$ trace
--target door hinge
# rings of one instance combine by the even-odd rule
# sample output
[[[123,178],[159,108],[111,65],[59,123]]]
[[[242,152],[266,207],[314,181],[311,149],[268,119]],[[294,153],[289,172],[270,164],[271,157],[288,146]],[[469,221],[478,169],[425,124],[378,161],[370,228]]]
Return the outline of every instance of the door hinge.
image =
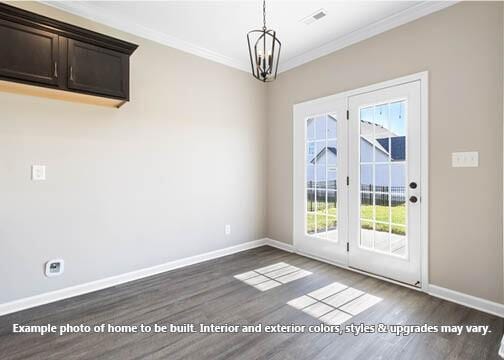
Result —
[[[349,176],[347,176],[346,179],[347,186],[349,186]]]
[[[349,119],[349,110],[346,111],[346,117],[348,121]]]
[[[347,249],[347,252],[349,252],[349,243],[348,242],[346,243],[347,247],[346,245]]]

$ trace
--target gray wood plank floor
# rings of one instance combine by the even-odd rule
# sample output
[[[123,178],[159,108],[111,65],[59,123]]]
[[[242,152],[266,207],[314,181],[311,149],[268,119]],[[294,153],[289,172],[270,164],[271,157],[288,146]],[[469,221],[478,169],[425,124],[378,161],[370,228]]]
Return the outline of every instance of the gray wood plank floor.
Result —
[[[494,359],[498,359],[497,353],[504,326],[503,319],[432,297],[422,293],[300,256],[266,246],[77,297],[0,317],[0,359],[255,359]],[[200,333],[184,334],[71,334],[63,336],[12,333],[12,323],[35,325],[88,324],[112,323],[124,325],[141,324],[197,323],[270,324],[281,323],[316,324],[320,321],[288,305],[288,301],[325,286],[333,282],[342,283],[383,299],[377,304],[355,316],[346,323],[387,324],[490,325],[491,333],[484,336],[477,334],[416,334],[402,337],[389,334],[344,335],[307,333],[295,334],[204,334]],[[279,262],[284,262],[312,272],[313,274],[262,292],[232,276]]]

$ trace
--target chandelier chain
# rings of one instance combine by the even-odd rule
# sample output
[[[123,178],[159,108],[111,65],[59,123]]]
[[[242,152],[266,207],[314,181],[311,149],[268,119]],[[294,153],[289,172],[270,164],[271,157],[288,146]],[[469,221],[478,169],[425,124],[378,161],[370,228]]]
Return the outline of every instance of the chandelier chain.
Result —
[[[266,2],[267,1],[263,0],[263,30],[266,30]]]

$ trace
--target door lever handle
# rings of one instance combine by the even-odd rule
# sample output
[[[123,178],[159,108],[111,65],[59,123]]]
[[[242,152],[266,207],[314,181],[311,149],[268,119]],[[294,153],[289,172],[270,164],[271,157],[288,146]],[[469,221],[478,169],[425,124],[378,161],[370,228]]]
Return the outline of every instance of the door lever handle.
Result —
[[[419,199],[415,196],[411,196],[409,199],[410,202],[412,203],[416,203],[418,200]]]

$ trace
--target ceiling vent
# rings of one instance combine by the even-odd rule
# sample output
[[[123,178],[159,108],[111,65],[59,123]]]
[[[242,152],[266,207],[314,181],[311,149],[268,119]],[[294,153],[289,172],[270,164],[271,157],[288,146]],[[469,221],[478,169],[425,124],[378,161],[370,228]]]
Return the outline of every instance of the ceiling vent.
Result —
[[[327,11],[324,9],[320,9],[318,10],[306,17],[300,20],[303,23],[307,25],[309,25],[316,21],[321,19],[325,17],[327,15]]]

